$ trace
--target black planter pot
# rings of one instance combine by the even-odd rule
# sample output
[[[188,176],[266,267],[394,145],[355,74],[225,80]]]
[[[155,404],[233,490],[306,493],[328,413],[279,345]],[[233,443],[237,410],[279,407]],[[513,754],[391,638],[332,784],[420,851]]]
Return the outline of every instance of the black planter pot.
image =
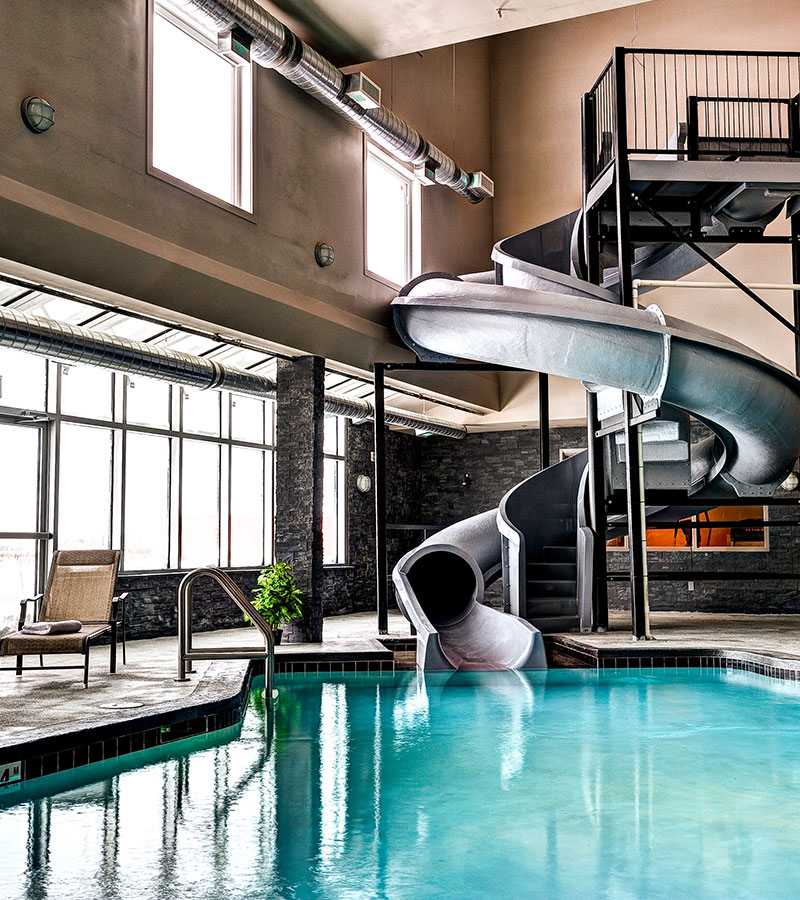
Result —
[[[275,646],[280,645],[283,631],[283,629],[272,629],[273,640]]]

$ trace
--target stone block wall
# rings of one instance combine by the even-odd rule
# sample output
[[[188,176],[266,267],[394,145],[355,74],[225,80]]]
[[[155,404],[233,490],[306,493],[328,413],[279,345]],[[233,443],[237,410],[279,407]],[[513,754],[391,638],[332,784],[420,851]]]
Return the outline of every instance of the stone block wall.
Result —
[[[322,604],[323,553],[322,541],[324,380],[325,359],[309,356],[288,360],[277,360],[276,430],[276,491],[275,558],[291,562],[296,582],[305,595],[301,622],[286,627],[284,639],[287,643],[299,641],[321,642],[323,613]]]
[[[179,585],[185,573],[179,572],[165,572],[156,574],[122,575],[117,580],[117,593],[130,592],[127,601],[127,617],[128,635],[132,638],[146,638],[177,635],[177,594]],[[231,601],[218,585],[209,579],[203,578],[195,581],[193,599],[193,629],[197,632],[238,627],[249,628],[237,606]],[[234,581],[247,596],[255,585],[259,570],[242,570],[230,572]]]

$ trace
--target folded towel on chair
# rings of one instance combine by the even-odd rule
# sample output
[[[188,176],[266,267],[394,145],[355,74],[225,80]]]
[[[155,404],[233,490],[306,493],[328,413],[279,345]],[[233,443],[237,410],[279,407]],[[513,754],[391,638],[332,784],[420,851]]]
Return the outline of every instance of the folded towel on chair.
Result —
[[[74,620],[66,620],[64,621],[46,621],[27,624],[22,627],[22,633],[32,635],[42,635],[77,633],[81,630],[81,625],[80,621]]]

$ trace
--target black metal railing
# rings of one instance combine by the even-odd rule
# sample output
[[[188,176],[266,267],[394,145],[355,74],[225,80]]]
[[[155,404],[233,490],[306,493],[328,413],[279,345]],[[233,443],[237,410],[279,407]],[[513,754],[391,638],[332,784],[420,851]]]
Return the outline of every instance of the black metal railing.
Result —
[[[619,48],[587,94],[592,122],[587,123],[587,134],[592,142],[590,166],[591,176],[595,180],[614,158],[614,137],[617,120],[624,120],[624,133],[620,136],[629,156],[665,156],[678,159],[729,159],[743,157],[781,158],[800,156],[800,53],[745,53],[733,51],[709,51],[659,50]],[[620,98],[624,98],[624,117],[620,108]]]

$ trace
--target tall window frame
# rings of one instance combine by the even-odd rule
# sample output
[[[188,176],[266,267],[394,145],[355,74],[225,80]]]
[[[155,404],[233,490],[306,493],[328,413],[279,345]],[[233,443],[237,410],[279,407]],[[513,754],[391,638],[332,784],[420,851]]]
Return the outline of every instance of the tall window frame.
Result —
[[[219,541],[215,557],[202,562],[234,569],[258,569],[274,561],[274,529],[275,401],[245,397],[226,391],[204,391],[195,393],[219,398],[208,429],[184,427],[184,414],[190,389],[164,382],[92,367],[62,364],[51,360],[40,360],[45,369],[41,401],[32,402],[25,410],[0,402],[0,421],[41,429],[41,473],[39,492],[43,499],[38,532],[24,537],[51,543],[52,549],[68,549],[82,546],[74,524],[66,534],[63,505],[84,488],[73,480],[89,478],[108,487],[104,499],[104,519],[95,523],[106,536],[100,543],[122,549],[122,573],[185,570],[182,525],[184,510],[182,468],[187,444],[212,447],[218,458],[215,518],[218,524]],[[167,493],[164,504],[167,520],[163,552],[157,565],[132,566],[128,491],[137,489],[129,484],[129,456],[136,439],[144,447],[146,440],[159,441],[167,471],[159,483]],[[261,552],[244,562],[235,544],[236,510],[235,479],[231,477],[232,461],[238,451],[247,451],[259,457],[261,509],[255,511],[249,504],[247,525],[260,533],[256,541],[248,534],[248,547],[260,546]],[[98,415],[83,407],[77,414],[64,405],[69,396],[65,382],[77,373],[94,377],[100,386],[94,395]],[[108,442],[109,450],[100,463],[81,459],[79,446],[73,452],[71,469],[65,469],[64,448],[66,435],[78,435]],[[144,406],[153,403],[152,395],[145,395],[146,403],[137,405],[138,413],[129,414],[131,394],[138,382],[140,391],[147,384],[160,388],[164,408],[151,409],[152,424],[134,420]],[[16,380],[12,360],[0,359],[0,371],[9,386]],[[246,400],[248,420],[239,414],[242,425],[237,426],[236,403]],[[37,548],[42,561],[50,556],[48,546]],[[23,358],[23,351],[3,351]],[[152,462],[152,458],[140,462],[142,469]],[[40,567],[37,588],[44,571]]]
[[[239,66],[220,54],[217,47],[216,36],[167,0],[148,0],[148,118],[147,173],[200,198],[249,220],[255,222],[255,204],[256,66],[250,62]],[[231,71],[231,123],[232,179],[230,199],[216,195],[157,165],[155,146],[155,106],[156,76],[155,54],[157,50],[155,35],[158,17],[194,40],[201,46],[216,55]]]
[[[328,414],[324,418],[323,480],[323,565],[346,565],[348,540],[347,527],[347,420],[342,417]]]
[[[363,160],[363,178],[364,272],[367,277],[393,288],[399,288],[421,273],[422,241],[421,237],[422,219],[422,198],[421,185],[412,170],[390,156],[365,138]],[[370,236],[376,237],[374,224],[371,230],[370,213],[370,176],[373,167],[394,180],[398,186],[404,186],[406,199],[402,229],[405,243],[400,279],[393,279],[387,271],[379,271],[375,258],[370,256]]]

